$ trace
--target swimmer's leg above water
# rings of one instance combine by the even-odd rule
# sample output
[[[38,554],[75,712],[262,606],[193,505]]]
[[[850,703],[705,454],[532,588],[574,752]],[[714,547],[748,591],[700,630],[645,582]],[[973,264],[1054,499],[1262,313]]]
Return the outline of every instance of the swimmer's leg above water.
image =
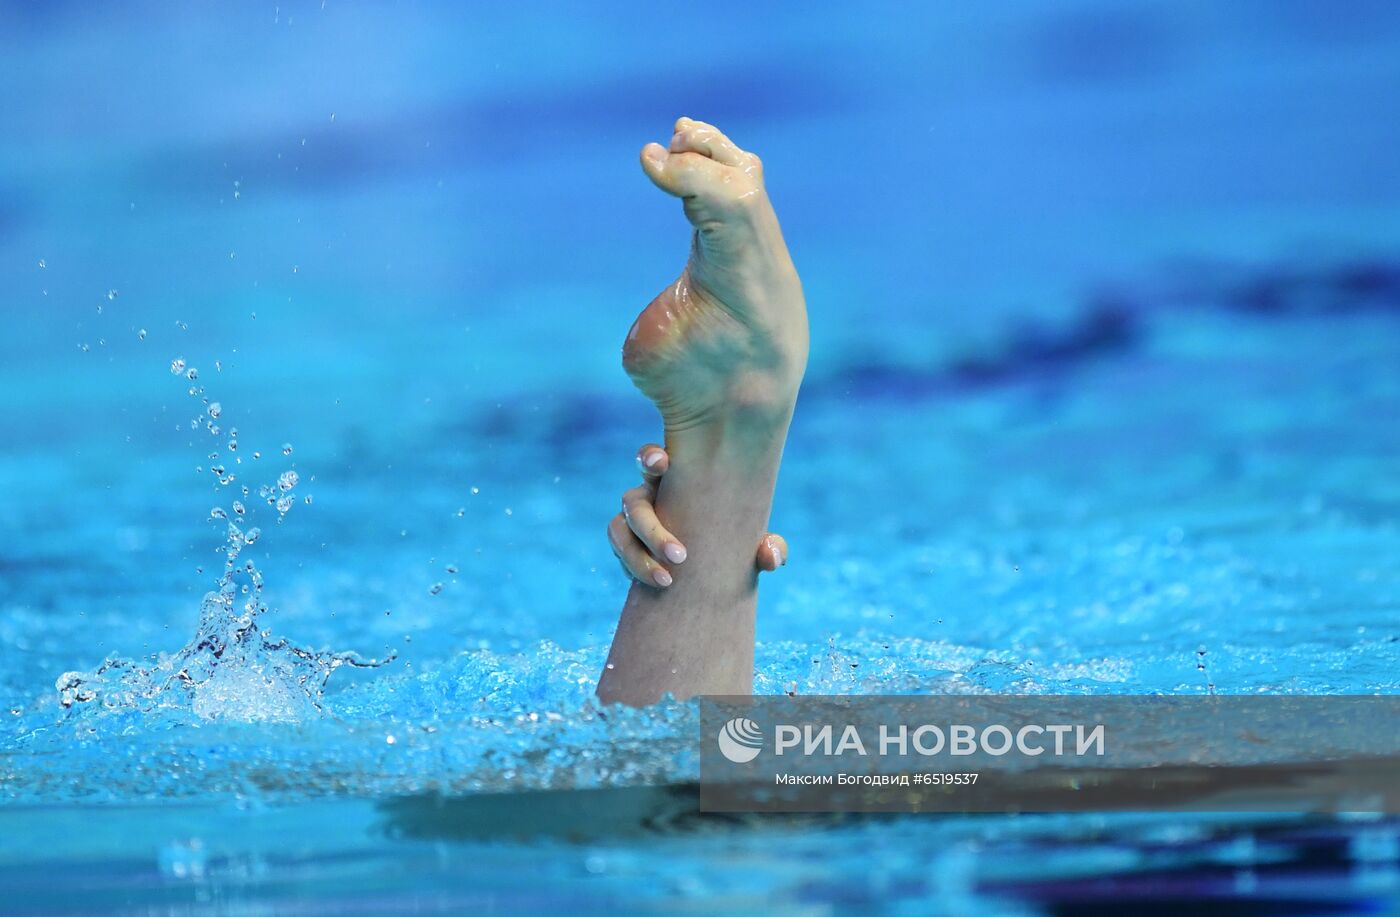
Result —
[[[626,573],[638,583],[665,588],[672,584],[671,565],[684,562],[688,554],[683,543],[660,522],[654,504],[661,479],[669,467],[669,457],[663,447],[648,443],[637,452],[636,460],[644,482],[622,494],[622,510],[614,516],[608,528],[608,537],[614,552]],[[770,572],[787,563],[788,545],[782,536],[770,533],[762,537],[755,553],[754,562],[759,571]]]
[[[683,200],[685,215],[695,229],[689,261],[679,277],[645,308],[629,332],[623,351],[624,366],[639,389],[656,403],[663,420],[669,465],[655,492],[656,521],[685,544],[684,560],[667,565],[674,582],[667,586],[632,585],[598,689],[600,699],[637,705],[653,703],[669,692],[679,699],[701,693],[746,694],[752,690],[757,573],[754,553],[766,530],[780,459],[807,357],[808,337],[804,295],[764,188],[761,163],[710,125],[684,118],[678,120],[668,148],[652,142],[642,149],[642,168],[657,187]]]

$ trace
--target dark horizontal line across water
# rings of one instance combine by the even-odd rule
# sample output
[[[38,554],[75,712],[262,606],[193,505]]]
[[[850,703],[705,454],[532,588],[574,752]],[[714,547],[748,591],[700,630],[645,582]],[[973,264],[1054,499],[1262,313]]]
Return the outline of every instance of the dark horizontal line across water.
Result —
[[[1339,318],[1378,313],[1400,317],[1400,261],[1365,259],[1315,266],[1281,264],[1250,269],[1204,263],[1175,266],[1166,277],[1142,285],[1100,290],[1086,297],[1080,308],[1064,321],[1053,323],[1034,317],[1012,323],[986,347],[951,358],[931,354],[926,364],[886,363],[867,358],[838,358],[825,370],[810,371],[801,392],[804,403],[857,398],[869,401],[924,400],[1041,381],[1064,382],[1075,372],[1092,363],[1125,357],[1140,350],[1153,334],[1153,319],[1184,313],[1216,312],[1273,320],[1317,316]],[[498,439],[529,435],[543,424],[552,436],[571,442],[612,429],[619,417],[649,417],[649,409],[632,397],[585,391],[547,397],[527,392],[456,426],[475,436]]]
[[[919,399],[1062,376],[1091,362],[1126,355],[1138,349],[1152,334],[1152,318],[1185,310],[1210,311],[1273,319],[1310,316],[1343,318],[1355,315],[1380,313],[1400,317],[1400,261],[1372,258],[1317,265],[1278,264],[1250,269],[1204,263],[1176,267],[1166,278],[1141,286],[1094,292],[1068,320],[1054,325],[1030,317],[1011,324],[989,347],[948,360],[931,359],[926,366],[887,364],[869,360],[847,363],[805,384],[803,397],[858,396],[865,398]]]

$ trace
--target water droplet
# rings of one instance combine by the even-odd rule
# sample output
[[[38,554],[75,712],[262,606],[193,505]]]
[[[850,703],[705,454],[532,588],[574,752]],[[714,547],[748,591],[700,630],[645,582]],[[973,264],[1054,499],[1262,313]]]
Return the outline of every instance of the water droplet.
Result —
[[[255,527],[249,529],[244,536],[246,543],[251,545],[257,541],[261,533],[259,528]]]
[[[38,266],[40,269],[44,269],[47,267],[46,260],[41,258],[38,262]]]
[[[284,455],[291,455],[293,451],[293,446],[289,443],[284,443],[281,448]]]
[[[213,402],[208,405],[207,411],[210,417],[217,418],[221,415],[222,411],[221,403],[217,402]]]
[[[183,331],[188,331],[188,325],[185,321],[181,320],[177,320],[175,323],[176,327]]]
[[[185,371],[186,365],[184,358],[178,357],[171,361],[170,368],[171,374],[178,375]]]
[[[291,491],[297,484],[299,480],[299,476],[295,470],[288,470],[279,475],[278,482],[278,487],[284,492]]]
[[[214,507],[209,512],[209,518],[219,520],[227,520],[228,516],[226,511],[220,507]]]
[[[244,515],[246,512],[246,506],[240,501],[233,501],[232,507],[235,513],[240,516]]]
[[[255,451],[251,454],[254,460],[260,459],[261,455],[260,451]]]
[[[456,516],[460,518],[465,516],[465,507],[460,507],[456,512]]]
[[[431,586],[429,591],[431,595],[436,595],[440,593],[444,588],[444,584],[440,582],[435,583]]]
[[[450,564],[445,567],[447,573],[453,574],[457,574],[459,568],[454,564]]]
[[[480,494],[480,489],[476,486],[472,486],[470,489],[471,494],[476,495]]]
[[[309,494],[304,497],[304,503],[307,505],[311,505],[313,502],[313,496]]]
[[[279,513],[284,514],[289,511],[293,504],[293,499],[289,496],[283,496],[276,499],[275,504]]]
[[[139,330],[137,335],[139,340],[145,340],[148,333],[146,329],[143,328]]]
[[[117,289],[110,289],[107,291],[106,298],[110,301],[115,300],[119,294]]]
[[[80,343],[78,346],[80,350],[85,353],[90,352],[90,346],[86,343]]]
[[[198,370],[192,367],[186,371],[186,376],[191,382],[197,379],[199,375]]]

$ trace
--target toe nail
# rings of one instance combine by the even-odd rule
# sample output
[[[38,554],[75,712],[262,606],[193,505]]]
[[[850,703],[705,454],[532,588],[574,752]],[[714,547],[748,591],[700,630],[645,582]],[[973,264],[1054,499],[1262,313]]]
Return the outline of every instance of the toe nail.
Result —
[[[673,580],[672,576],[665,569],[658,569],[653,573],[653,578],[657,585],[661,587],[668,587],[672,584]]]
[[[667,558],[672,562],[677,564],[682,563],[686,560],[687,554],[686,550],[682,545],[673,542],[665,545],[664,552]]]

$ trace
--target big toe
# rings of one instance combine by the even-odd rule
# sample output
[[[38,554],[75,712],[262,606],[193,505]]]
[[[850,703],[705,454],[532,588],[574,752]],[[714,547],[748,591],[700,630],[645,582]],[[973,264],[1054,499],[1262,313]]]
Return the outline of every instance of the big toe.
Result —
[[[641,150],[641,161],[643,169],[652,182],[668,193],[679,197],[690,198],[704,195],[723,186],[725,182],[725,174],[730,168],[700,153],[690,151],[672,152],[658,143],[649,143]]]
[[[676,121],[669,146],[653,143],[646,144],[641,153],[642,167],[654,184],[670,194],[687,199],[687,206],[722,206],[749,198],[763,187],[762,166],[757,156],[740,148],[713,125],[683,117]]]

